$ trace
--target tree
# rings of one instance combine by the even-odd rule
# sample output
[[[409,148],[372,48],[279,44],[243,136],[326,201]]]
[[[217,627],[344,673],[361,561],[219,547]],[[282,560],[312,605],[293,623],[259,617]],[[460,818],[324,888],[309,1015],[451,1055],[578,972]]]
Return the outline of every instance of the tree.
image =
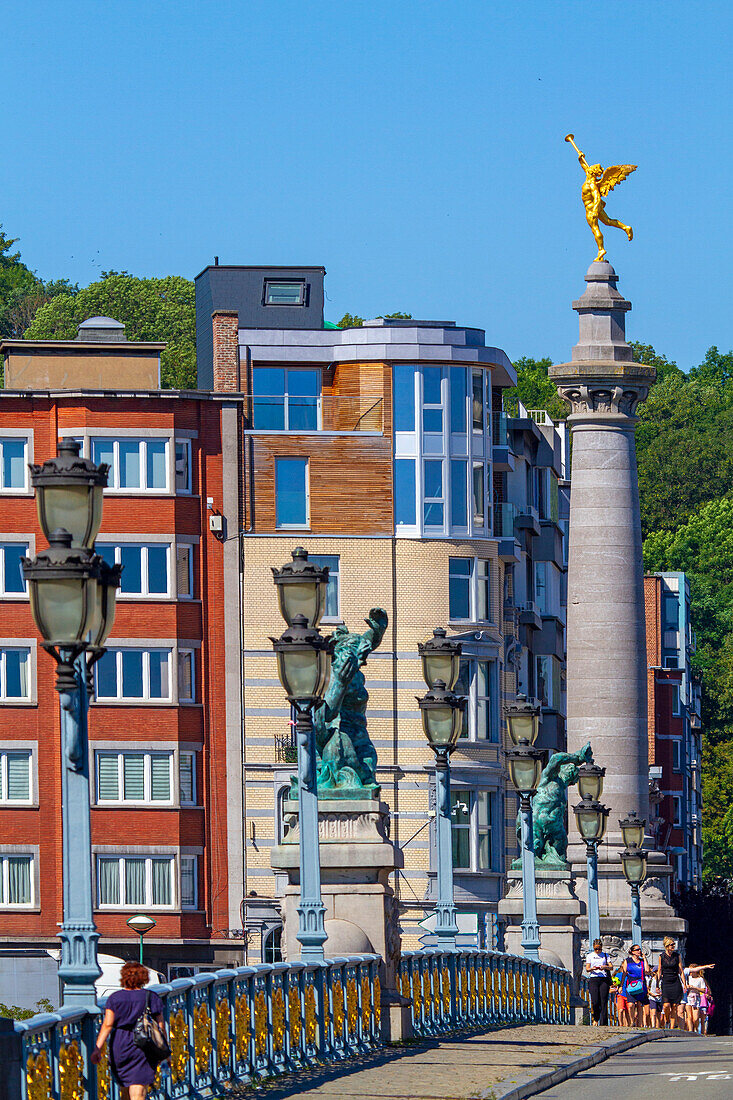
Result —
[[[353,315],[347,312],[338,323],[338,328],[359,327],[363,326],[364,318],[357,315]]]
[[[568,414],[568,406],[559,396],[553,382],[549,379],[548,371],[553,362],[548,358],[537,360],[527,357],[523,357],[515,361],[514,366],[517,372],[517,386],[505,391],[508,400],[519,399],[527,409],[545,409],[553,420],[565,419]]]
[[[21,303],[42,293],[43,285],[21,260],[19,251],[11,251],[19,239],[7,237],[0,224],[0,336],[12,338],[21,336],[23,331],[17,332],[16,315]]]
[[[196,388],[195,301],[193,282],[179,276],[169,276],[161,278],[138,278],[126,272],[103,272],[102,279],[75,293],[61,293],[40,307],[25,334],[30,339],[74,339],[80,322],[94,315],[109,315],[125,324],[127,340],[164,341],[168,344],[161,357],[162,385],[167,388]]]

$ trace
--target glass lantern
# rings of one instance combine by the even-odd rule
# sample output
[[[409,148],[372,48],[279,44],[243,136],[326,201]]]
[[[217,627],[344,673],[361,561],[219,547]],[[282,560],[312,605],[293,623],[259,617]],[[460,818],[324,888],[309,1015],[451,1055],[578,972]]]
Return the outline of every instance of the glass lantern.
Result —
[[[627,818],[619,820],[619,824],[622,834],[624,843],[627,848],[641,848],[643,845],[646,820],[637,818],[636,811],[631,811]]]
[[[92,548],[101,525],[103,500],[103,491],[107,484],[108,467],[103,464],[99,466],[80,456],[80,443],[74,439],[64,438],[59,442],[57,456],[40,465],[31,465],[31,481],[34,488],[40,525],[46,538],[50,541],[51,532],[62,527],[71,533],[71,546]]]
[[[505,710],[509,734],[513,744],[518,745],[524,742],[532,746],[536,741],[539,731],[539,722],[540,708],[529,703],[524,694],[518,694],[515,703],[508,705]]]
[[[433,689],[440,680],[448,690],[453,690],[459,678],[462,647],[461,643],[448,637],[444,628],[434,628],[433,637],[425,642],[418,645],[418,650],[422,661],[423,677],[429,689]]]
[[[420,710],[424,734],[434,752],[450,752],[454,749],[461,732],[463,721],[463,714],[467,701],[465,697],[458,696],[448,689],[443,681],[437,680],[434,686],[421,698],[417,699]]]
[[[620,857],[622,861],[624,875],[628,883],[632,886],[640,886],[644,881],[647,874],[647,852],[643,849],[635,846],[631,846],[621,853]]]
[[[596,801],[585,796],[580,803],[573,807],[579,832],[586,843],[593,843],[600,842],[605,834],[609,809]]]
[[[84,649],[88,633],[96,628],[99,606],[97,587],[100,576],[100,559],[84,547],[72,547],[72,534],[65,530],[59,529],[50,533],[48,549],[40,552],[35,559],[23,559],[23,573],[28,583],[31,611],[45,644],[60,649]]]
[[[271,639],[276,656],[278,675],[287,696],[293,701],[312,704],[322,699],[329,681],[331,665],[329,639],[324,639],[316,629],[309,626],[304,615],[296,615],[291,626],[277,639]]]
[[[525,796],[532,796],[536,791],[539,784],[543,768],[545,756],[545,751],[525,744],[506,752],[507,761],[510,777],[513,785],[519,794]]]
[[[581,799],[588,798],[595,802],[599,802],[603,791],[603,782],[605,775],[606,769],[599,766],[591,762],[586,762],[578,767],[578,787]]]
[[[304,616],[307,626],[313,628],[318,626],[325,612],[329,570],[309,561],[307,551],[302,547],[297,547],[292,553],[292,562],[288,562],[279,569],[272,568],[274,581],[276,586],[279,609],[288,626],[293,626],[296,616]]]

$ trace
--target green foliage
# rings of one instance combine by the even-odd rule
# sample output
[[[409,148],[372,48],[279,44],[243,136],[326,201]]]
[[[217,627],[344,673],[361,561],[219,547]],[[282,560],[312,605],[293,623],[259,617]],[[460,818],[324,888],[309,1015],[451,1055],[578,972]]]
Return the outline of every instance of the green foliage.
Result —
[[[41,998],[36,1004],[34,1009],[23,1009],[16,1006],[10,1006],[0,1003],[0,1017],[4,1017],[13,1019],[17,1021],[27,1020],[36,1015],[43,1013],[50,1013],[54,1011],[54,1007],[50,1001],[46,998]]]
[[[412,314],[400,312],[390,313],[391,314],[379,315],[385,319],[412,319]]]
[[[362,327],[365,319],[357,315],[353,315],[347,312],[344,315],[338,323],[338,328]]]
[[[568,407],[558,395],[554,383],[548,378],[548,371],[553,362],[548,358],[537,360],[527,357],[523,357],[515,361],[514,366],[517,372],[517,386],[504,392],[508,400],[519,399],[526,408],[531,410],[545,409],[553,420],[564,419],[568,413]]]
[[[11,251],[18,240],[7,238],[0,224],[0,337],[20,339],[40,306],[60,293],[75,293],[77,288],[65,280],[54,280],[46,282],[36,276],[21,260],[19,251]]]
[[[138,278],[126,272],[103,272],[102,279],[75,293],[61,293],[40,308],[25,333],[27,338],[42,339],[74,339],[80,322],[92,316],[99,315],[111,316],[126,324],[126,337],[130,340],[167,342],[161,358],[162,385],[167,388],[191,389],[196,387],[195,304],[194,283],[178,275],[160,278]]]

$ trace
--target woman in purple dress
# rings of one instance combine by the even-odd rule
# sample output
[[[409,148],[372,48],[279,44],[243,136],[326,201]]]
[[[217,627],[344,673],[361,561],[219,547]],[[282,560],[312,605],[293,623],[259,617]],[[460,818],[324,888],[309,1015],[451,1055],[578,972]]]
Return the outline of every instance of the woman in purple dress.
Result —
[[[104,1018],[91,1059],[93,1064],[99,1063],[105,1042],[110,1034],[110,1065],[119,1083],[128,1092],[129,1100],[145,1100],[147,1090],[154,1082],[157,1066],[150,1062],[143,1051],[133,1042],[133,1028],[144,1010],[148,997],[150,1014],[157,1020],[164,1034],[163,1003],[158,995],[143,988],[149,980],[149,970],[139,963],[126,962],[121,970],[121,988],[110,995],[107,1000]]]

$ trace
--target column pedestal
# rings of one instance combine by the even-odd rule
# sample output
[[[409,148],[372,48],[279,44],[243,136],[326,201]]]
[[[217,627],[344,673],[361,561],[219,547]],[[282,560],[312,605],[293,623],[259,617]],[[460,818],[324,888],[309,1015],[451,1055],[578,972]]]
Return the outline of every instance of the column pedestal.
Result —
[[[388,876],[403,865],[403,855],[388,839],[389,812],[387,805],[375,799],[320,799],[319,804],[319,835],[322,899],[326,910],[325,927],[328,938],[324,945],[325,959],[372,952],[381,956],[383,962],[380,972],[383,1036],[391,1042],[411,1035],[409,1002],[397,991],[397,971],[402,948],[396,901]],[[283,958],[290,961],[299,959],[300,946],[297,940],[299,894],[299,842],[297,801],[285,801],[284,810],[289,828],[283,843],[271,849],[271,867],[288,873],[288,883],[283,896]]]
[[[572,973],[577,969],[580,941],[576,925],[582,907],[574,892],[574,878],[571,869],[543,869],[542,863],[535,863],[538,920],[541,945],[539,951],[540,962],[563,967]],[[508,921],[505,931],[505,947],[508,952],[521,956],[523,901],[522,874],[519,870],[510,870],[507,874],[508,893],[499,903],[498,910]]]

